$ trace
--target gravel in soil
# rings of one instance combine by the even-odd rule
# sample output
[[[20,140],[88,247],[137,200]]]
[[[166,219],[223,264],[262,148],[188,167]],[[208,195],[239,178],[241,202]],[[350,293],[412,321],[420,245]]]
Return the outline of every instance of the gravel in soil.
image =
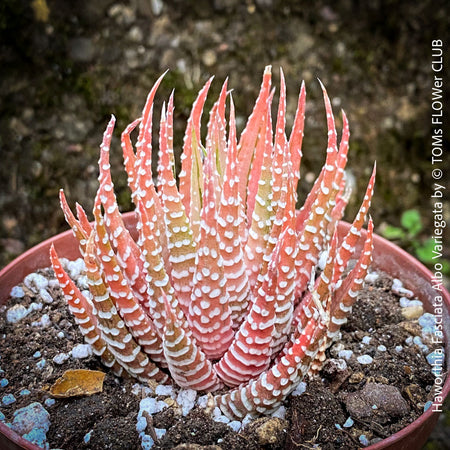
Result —
[[[406,320],[399,304],[399,295],[392,292],[392,279],[383,273],[360,293],[349,321],[342,329],[342,338],[327,351],[328,358],[318,378],[305,383],[302,395],[290,396],[278,414],[253,420],[236,433],[227,423],[215,421],[206,410],[196,407],[184,417],[175,401],[169,397],[152,394],[170,406],[147,418],[147,435],[153,437],[155,449],[185,448],[221,449],[238,448],[245,450],[294,448],[318,446],[323,449],[358,448],[386,437],[411,423],[423,412],[426,402],[432,399],[433,374],[425,356],[434,350],[432,344],[423,336],[417,318]],[[15,411],[34,402],[40,402],[49,413],[51,424],[46,436],[50,448],[121,449],[137,449],[150,444],[143,442],[136,427],[140,401],[151,391],[129,378],[118,379],[104,368],[97,358],[86,352],[85,357],[74,357],[83,339],[72,319],[52,271],[47,269],[38,272],[45,278],[44,289],[29,280],[14,291],[20,298],[13,296],[0,313],[0,347],[2,378],[2,403],[0,407],[4,422],[12,422]],[[106,374],[102,392],[89,396],[51,399],[50,388],[67,369],[103,370]],[[19,310],[29,312],[14,324],[6,319]],[[15,400],[8,406],[4,400],[11,393]],[[155,430],[167,430],[160,439]]]

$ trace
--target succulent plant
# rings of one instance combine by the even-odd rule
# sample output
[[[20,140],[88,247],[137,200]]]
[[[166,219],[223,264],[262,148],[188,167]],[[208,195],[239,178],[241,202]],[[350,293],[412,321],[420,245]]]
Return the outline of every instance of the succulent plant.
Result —
[[[174,93],[161,111],[157,173],[152,172],[152,121],[154,96],[163,76],[158,79],[148,97],[141,117],[127,127],[121,137],[124,160],[136,213],[138,238],[134,239],[125,226],[116,201],[110,170],[109,153],[115,119],[111,118],[101,144],[99,185],[94,208],[94,222],[90,223],[82,207],[76,204],[77,217],[73,214],[62,190],[59,196],[65,216],[79,242],[85,262],[90,294],[82,293],[63,269],[55,250],[51,249],[52,264],[74,318],[85,338],[102,361],[118,375],[127,373],[143,382],[175,383],[181,387],[215,393],[214,402],[230,418],[269,413],[277,408],[307,374],[318,373],[325,358],[325,350],[339,335],[340,326],[346,322],[371,261],[373,224],[369,220],[362,253],[354,254],[370,204],[374,184],[375,167],[360,209],[347,236],[339,240],[335,231],[349,198],[344,169],[347,159],[349,132],[347,118],[343,112],[343,129],[339,147],[330,100],[322,84],[328,127],[328,141],[325,164],[300,210],[296,208],[305,112],[305,85],[301,86],[297,109],[289,139],[286,135],[286,89],[282,70],[279,102],[274,134],[271,113],[273,95],[270,66],[265,69],[260,92],[246,126],[238,141],[233,101],[225,81],[218,99],[211,109],[204,146],[201,137],[201,116],[212,78],[199,93],[187,123],[177,188],[173,142]],[[134,151],[130,134],[139,124],[139,132]],[[230,107],[227,134],[226,105],[228,98]],[[351,257],[358,260],[352,269],[348,268]]]

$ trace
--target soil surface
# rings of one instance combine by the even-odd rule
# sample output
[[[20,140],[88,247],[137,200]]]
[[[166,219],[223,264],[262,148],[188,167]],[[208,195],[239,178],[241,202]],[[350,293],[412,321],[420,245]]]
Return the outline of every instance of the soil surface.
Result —
[[[426,402],[433,399],[432,388],[434,377],[425,356],[434,349],[426,339],[416,340],[422,331],[416,319],[406,320],[399,302],[399,296],[392,291],[392,280],[382,273],[374,282],[368,283],[360,293],[349,321],[342,329],[342,338],[327,351],[328,358],[319,376],[307,382],[301,395],[289,397],[279,414],[254,420],[237,433],[225,423],[214,421],[207,411],[196,406],[185,418],[172,399],[159,395],[156,399],[165,401],[169,406],[151,417],[151,424],[145,432],[150,435],[158,429],[166,429],[166,434],[155,442],[154,449],[192,448],[188,444],[204,445],[206,449],[239,448],[243,450],[311,448],[318,445],[321,449],[360,448],[388,436],[409,424],[423,412]],[[6,422],[12,421],[16,410],[35,402],[41,403],[49,413],[51,425],[46,437],[51,448],[72,449],[140,449],[141,443],[136,427],[140,400],[148,394],[148,390],[131,379],[118,379],[103,366],[96,357],[57,359],[63,354],[69,354],[83,339],[72,319],[51,269],[40,271],[50,282],[46,290],[54,300],[38,295],[33,283],[21,284],[25,296],[12,299],[2,309],[0,320],[0,346],[3,399],[11,393],[16,400],[9,405],[2,404],[0,408]],[[52,400],[51,387],[68,369],[82,369],[105,371],[105,378],[102,393]],[[31,312],[16,323],[9,323],[5,317],[24,306]],[[423,313],[419,307],[416,316]],[[40,303],[42,308],[32,307]]]

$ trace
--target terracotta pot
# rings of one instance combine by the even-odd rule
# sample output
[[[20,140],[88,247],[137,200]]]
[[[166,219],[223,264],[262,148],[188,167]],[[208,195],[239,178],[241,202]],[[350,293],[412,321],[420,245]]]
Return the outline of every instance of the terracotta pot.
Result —
[[[412,290],[423,302],[426,311],[433,313],[433,301],[437,291],[432,288],[431,281],[433,274],[413,257],[387,240],[375,235],[374,240],[374,267],[381,269],[394,277],[401,279],[406,287]],[[59,255],[71,259],[79,258],[78,245],[70,230],[43,242],[23,254],[12,262],[0,272],[0,304],[4,304],[8,299],[11,288],[21,282],[26,275],[40,268],[50,266],[49,249],[53,242]],[[435,425],[439,415],[430,408],[412,423],[400,431],[374,445],[366,448],[371,450],[380,449],[405,450],[421,449]],[[0,449],[13,450],[24,448],[31,450],[39,450],[37,446],[27,441],[15,433],[4,424],[0,422]],[[440,294],[444,297],[444,331],[446,347],[445,371],[449,372],[450,348],[450,294],[444,289]],[[135,217],[133,212],[124,215],[125,224],[135,232]],[[441,397],[446,397],[450,390],[450,377],[446,378]],[[349,228],[350,224],[341,222],[338,229],[339,233],[342,237]]]

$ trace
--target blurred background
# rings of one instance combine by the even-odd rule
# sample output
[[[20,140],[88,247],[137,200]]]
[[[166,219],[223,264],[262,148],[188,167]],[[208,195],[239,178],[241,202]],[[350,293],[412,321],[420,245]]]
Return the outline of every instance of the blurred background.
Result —
[[[0,267],[31,246],[67,228],[59,207],[58,190],[64,188],[71,206],[77,201],[90,211],[97,186],[98,146],[111,113],[118,118],[111,154],[113,178],[122,211],[131,209],[119,140],[125,126],[140,114],[146,96],[159,74],[169,69],[157,95],[154,127],[156,132],[161,104],[175,87],[175,146],[180,149],[186,120],[198,91],[211,75],[215,75],[206,110],[212,105],[227,75],[238,114],[238,126],[242,129],[256,99],[264,67],[271,63],[274,85],[278,87],[280,66],[286,75],[288,98],[288,130],[292,122],[301,81],[306,80],[307,106],[300,198],[308,191],[324,160],[326,141],[325,114],[317,77],[326,85],[341,127],[340,109],[344,109],[349,117],[351,134],[349,165],[357,186],[345,217],[351,220],[360,202],[375,160],[377,164],[377,184],[371,211],[378,233],[386,235],[426,262],[432,233],[431,122],[431,43],[435,38],[443,40],[447,58],[450,36],[450,9],[447,0],[414,2],[387,0],[352,1],[204,0],[191,1],[173,0],[104,0],[71,2],[59,0],[1,0],[0,9]],[[450,63],[447,59],[444,64],[445,114],[448,119],[448,75]],[[450,171],[448,128],[445,138],[446,158],[441,168]],[[448,224],[450,217],[449,194],[444,199],[444,216]],[[450,229],[447,225],[444,242],[450,242]],[[443,174],[448,193],[450,173]],[[447,244],[444,257],[448,260],[450,248]]]

